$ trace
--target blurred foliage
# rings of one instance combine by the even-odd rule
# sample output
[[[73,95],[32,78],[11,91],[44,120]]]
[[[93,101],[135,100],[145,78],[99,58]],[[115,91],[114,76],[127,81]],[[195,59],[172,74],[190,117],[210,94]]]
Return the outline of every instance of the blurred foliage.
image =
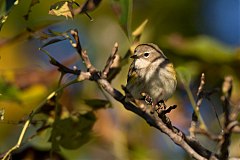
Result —
[[[61,146],[67,149],[76,149],[78,148],[89,141],[91,137],[90,135],[92,127],[95,121],[95,117],[93,113],[91,112],[90,112],[83,115],[76,116],[72,116],[68,118],[62,119],[54,122],[53,129],[51,134],[50,141],[52,145],[54,151],[60,151],[60,146]]]
[[[131,29],[132,13],[132,5],[133,1],[131,0],[112,0],[112,4],[113,10],[117,16],[119,20],[119,22],[125,33],[128,37],[129,38],[131,38]]]
[[[61,150],[62,156],[69,159],[186,159],[185,154],[167,138],[147,125],[139,117],[127,112],[117,103],[107,96],[93,82],[84,82],[80,84],[73,84],[63,90],[61,94],[55,99],[49,98],[48,95],[59,88],[59,80],[63,86],[75,77],[65,75],[63,79],[58,78],[60,74],[54,67],[49,64],[49,57],[39,52],[38,48],[44,47],[54,61],[65,65],[71,68],[75,67],[85,70],[71,45],[71,37],[65,33],[71,29],[78,29],[83,48],[87,50],[90,57],[96,67],[101,69],[110,53],[114,43],[119,42],[119,59],[120,67],[111,72],[111,78],[113,86],[120,90],[122,84],[126,84],[127,73],[131,51],[138,42],[152,42],[157,43],[177,68],[182,68],[186,83],[194,96],[200,80],[200,76],[204,71],[206,78],[206,88],[210,90],[220,87],[225,75],[231,74],[234,78],[234,84],[232,100],[237,103],[240,97],[237,89],[239,88],[240,50],[222,42],[201,32],[201,1],[179,0],[111,0],[107,1],[91,0],[59,1],[35,0],[17,1],[1,0],[0,5],[1,30],[0,35],[0,108],[4,110],[4,120],[0,122],[0,153],[3,153],[16,143],[21,128],[11,124],[20,122],[43,102],[46,104],[35,118],[36,123],[28,133],[25,140],[30,142],[30,149],[37,153],[48,152],[52,149],[56,151]],[[170,114],[172,123],[185,131],[189,126],[192,110],[183,85],[180,80],[178,89],[174,97],[167,102],[171,104],[178,104],[178,109]],[[217,132],[219,131],[214,113],[209,112],[209,105],[206,101],[201,109],[202,116],[209,128]],[[73,17],[67,20],[64,16],[69,16],[65,11],[61,12],[61,4],[67,3]],[[238,136],[236,136],[231,153],[239,156],[238,147],[239,143]],[[44,129],[48,131],[51,136],[43,136],[43,140],[39,141]],[[218,110],[221,115],[221,104],[213,98]],[[210,144],[207,139],[200,139],[214,150],[214,144]],[[54,8],[57,13],[49,14]],[[56,106],[62,108],[57,113]],[[105,109],[112,105],[112,109]]]

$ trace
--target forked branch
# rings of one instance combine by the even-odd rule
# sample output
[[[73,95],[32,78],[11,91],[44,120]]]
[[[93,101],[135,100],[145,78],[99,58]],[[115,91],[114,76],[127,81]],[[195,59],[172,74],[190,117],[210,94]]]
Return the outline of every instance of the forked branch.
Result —
[[[105,76],[113,61],[115,57],[114,54],[116,54],[118,46],[115,44],[112,54],[109,58],[106,65],[105,69],[101,72],[102,71],[97,71],[93,72],[89,71],[90,75],[89,80],[95,81],[101,87],[107,92],[115,99],[121,103],[125,108],[126,109],[136,114],[144,119],[151,126],[159,130],[169,136],[173,141],[173,142],[181,147],[192,157],[201,160],[213,158],[211,159],[217,159],[217,155],[214,153],[205,148],[198,142],[194,139],[185,135],[181,130],[171,125],[167,116],[165,114],[169,112],[175,107],[170,107],[166,113],[165,112],[164,116],[160,116],[157,113],[151,114],[149,110],[146,110],[128,101],[124,95],[119,91],[111,86],[111,84],[106,80]],[[86,52],[84,52],[84,56],[82,56],[83,63],[89,68],[88,66],[90,66],[94,68],[89,58],[85,58],[83,57],[88,57]],[[81,47],[80,41],[75,41],[80,43],[76,45]],[[104,74],[104,77],[101,77],[102,73]],[[89,79],[86,76],[85,79]]]

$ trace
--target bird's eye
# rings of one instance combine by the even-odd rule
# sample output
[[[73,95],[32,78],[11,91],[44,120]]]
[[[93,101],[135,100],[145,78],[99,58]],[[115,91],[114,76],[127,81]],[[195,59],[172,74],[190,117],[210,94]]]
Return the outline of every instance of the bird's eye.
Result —
[[[151,53],[145,52],[144,55],[145,58],[148,58],[150,54]]]

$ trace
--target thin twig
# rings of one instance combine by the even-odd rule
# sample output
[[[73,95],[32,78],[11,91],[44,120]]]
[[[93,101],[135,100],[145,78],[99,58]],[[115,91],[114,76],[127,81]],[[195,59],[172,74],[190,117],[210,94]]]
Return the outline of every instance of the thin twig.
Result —
[[[91,63],[87,54],[87,51],[86,50],[82,50],[82,48],[78,33],[78,31],[76,30],[71,30],[70,32],[74,39],[75,39],[75,43],[72,44],[72,45],[77,51],[85,65],[88,71],[92,72],[91,73],[96,71],[96,70]]]
[[[217,135],[215,135],[211,133],[210,132],[203,129],[197,128],[196,128],[194,132],[196,133],[194,134],[199,134],[204,135],[210,139],[214,141],[219,142],[221,140],[221,136]]]
[[[220,142],[220,159],[223,160],[228,159],[229,155],[229,151],[228,148],[230,144],[230,140],[232,132],[231,131],[232,128],[229,128],[229,124],[231,123],[230,116],[231,112],[230,107],[230,101],[232,90],[232,77],[230,76],[226,76],[223,83],[222,88],[223,95],[222,98],[223,103],[224,121],[224,128],[223,132],[222,139]]]
[[[102,72],[102,78],[107,78],[107,76],[113,63],[118,50],[118,45],[117,41],[114,45],[114,49],[113,47],[112,53],[109,57],[104,68]]]
[[[205,122],[204,122],[199,110],[199,107],[197,107],[196,101],[195,101],[192,93],[189,86],[183,83],[183,85],[186,91],[189,98],[191,104],[194,110],[195,114],[197,118],[197,121],[199,121],[200,125],[199,127],[202,129],[203,129],[207,130],[207,126],[206,126]],[[189,131],[190,133],[193,132],[193,130],[192,132],[190,127]],[[192,138],[195,138],[193,137],[195,136],[191,135]],[[195,124],[197,124],[196,122]]]
[[[18,140],[17,144],[14,146],[9,150],[8,151],[4,156],[2,160],[6,160],[10,158],[12,152],[19,148],[23,140],[25,134],[30,123],[30,119],[28,119],[25,123],[22,130]]]
[[[93,66],[89,58],[86,50],[84,50],[83,52],[82,50],[81,56],[82,54],[82,59],[87,69],[90,73],[92,73],[96,71],[95,67]]]
[[[79,38],[78,31],[76,30],[71,30],[70,33],[73,37],[75,41],[75,43],[72,43],[72,45],[75,49],[76,47],[76,49],[82,59],[81,52],[82,54],[82,49],[81,44]]]
[[[212,102],[210,97],[205,98],[208,100],[211,105],[211,107],[213,111],[214,112],[218,122],[219,126],[222,132],[223,129],[219,118],[219,117],[217,113],[216,107],[213,102]]]
[[[43,49],[44,48],[39,48],[39,50],[45,53],[50,59],[50,63],[55,66],[59,68],[57,69],[63,74],[68,73],[76,75],[79,75],[81,72],[81,70],[75,69],[76,70],[72,69],[71,69],[65,66],[59,62],[53,57],[48,53],[49,52]]]
[[[198,119],[197,112],[199,112],[199,109],[201,104],[203,100],[203,98],[202,93],[204,88],[205,82],[205,77],[204,73],[202,73],[201,78],[200,84],[198,88],[197,95],[196,107],[192,114],[192,118],[191,125],[189,129],[190,135],[193,138],[195,138],[195,131],[197,127],[198,129]]]

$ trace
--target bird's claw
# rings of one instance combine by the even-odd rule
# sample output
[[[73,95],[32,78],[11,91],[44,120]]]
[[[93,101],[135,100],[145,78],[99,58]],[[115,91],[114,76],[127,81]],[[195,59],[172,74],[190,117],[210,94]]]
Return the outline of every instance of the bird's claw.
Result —
[[[144,100],[148,105],[152,105],[152,99],[149,95],[145,93],[141,93],[142,98],[143,96],[142,100]]]

